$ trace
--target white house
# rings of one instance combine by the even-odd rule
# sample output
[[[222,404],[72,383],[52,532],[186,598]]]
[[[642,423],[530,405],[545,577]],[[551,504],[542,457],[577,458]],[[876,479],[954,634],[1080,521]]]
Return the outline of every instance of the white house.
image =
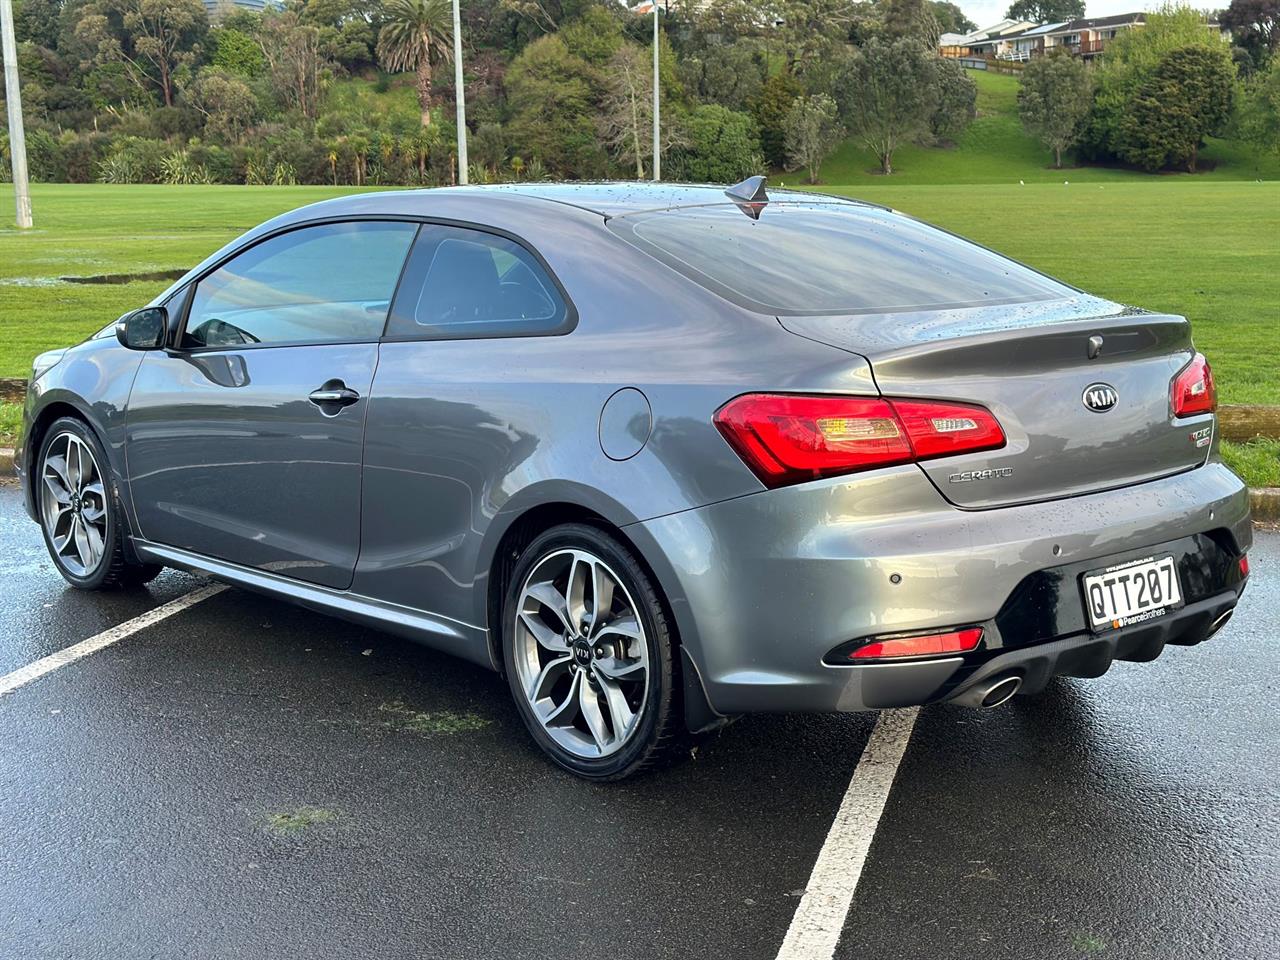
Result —
[[[1005,46],[1002,52],[997,54],[997,58],[1023,62],[1044,51],[1047,34],[1066,25],[1065,23],[1050,23],[1031,28],[1019,33],[1008,35],[1004,38]]]
[[[1146,13],[1139,12],[1094,18],[1081,18],[1068,22],[1037,25],[1029,22],[1006,20],[966,35],[945,34],[939,43],[940,55],[974,61],[969,65],[982,66],[978,61],[988,58],[1024,62],[1038,55],[1062,48],[1074,55],[1090,58],[1102,53],[1107,43],[1122,31],[1142,26],[1145,22]]]
[[[1043,51],[1047,53],[1058,48],[1066,48],[1070,53],[1087,58],[1091,58],[1103,52],[1107,42],[1123,31],[1144,25],[1146,14],[1139,12],[1095,18],[1083,18],[1071,21],[1045,33]]]
[[[1005,47],[1007,42],[1005,38],[1013,34],[1017,34],[1035,26],[1033,22],[1005,19],[995,24],[958,37],[953,43],[947,43],[940,40],[939,47],[942,55],[956,58],[997,56]],[[956,34],[946,34],[946,38],[957,38]]]

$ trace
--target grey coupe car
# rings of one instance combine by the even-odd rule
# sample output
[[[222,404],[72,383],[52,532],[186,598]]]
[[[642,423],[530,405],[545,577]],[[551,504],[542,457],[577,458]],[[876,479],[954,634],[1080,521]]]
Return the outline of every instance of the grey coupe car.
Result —
[[[1212,636],[1229,619],[1247,580],[1251,530],[1247,489],[1218,457],[1212,371],[1193,347],[1188,320],[1103,301],[894,210],[840,198],[776,191],[757,178],[730,188],[639,184],[525,185],[364,194],[313,204],[266,222],[215,253],[152,302],[81,344],[38,357],[29,388],[21,463],[28,507],[65,579],[87,589],[143,584],[170,565],[406,635],[504,674],[534,741],[561,766],[590,779],[618,779],[651,764],[674,741],[752,711],[854,711],[949,701],[986,708],[1042,689],[1053,676],[1098,677],[1116,660],[1143,661]]]

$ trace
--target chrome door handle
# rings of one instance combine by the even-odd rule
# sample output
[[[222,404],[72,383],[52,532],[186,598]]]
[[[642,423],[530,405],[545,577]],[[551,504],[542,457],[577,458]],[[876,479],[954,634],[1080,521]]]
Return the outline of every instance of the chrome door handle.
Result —
[[[322,387],[310,393],[308,398],[312,403],[322,407],[330,406],[345,407],[358,401],[361,397],[357,392],[340,384],[332,385],[327,383]]]

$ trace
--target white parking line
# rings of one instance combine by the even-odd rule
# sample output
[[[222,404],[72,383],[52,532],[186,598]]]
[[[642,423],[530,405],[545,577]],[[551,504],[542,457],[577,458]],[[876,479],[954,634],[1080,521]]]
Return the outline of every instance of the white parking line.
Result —
[[[919,707],[881,712],[856,768],[777,956],[777,960],[832,960],[873,838],[918,714]]]
[[[153,625],[225,590],[226,586],[215,584],[195,590],[89,638],[0,677],[0,697],[67,664],[96,652],[145,628]]]

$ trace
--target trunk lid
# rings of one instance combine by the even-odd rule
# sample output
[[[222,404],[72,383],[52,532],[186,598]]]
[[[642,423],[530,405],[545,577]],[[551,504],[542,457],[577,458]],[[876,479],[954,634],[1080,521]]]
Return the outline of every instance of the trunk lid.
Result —
[[[1174,420],[1170,397],[1172,380],[1194,355],[1188,321],[1178,316],[1145,313],[1082,294],[1065,299],[964,309],[845,316],[779,317],[780,323],[791,332],[862,355],[869,361],[878,387],[885,396],[938,399],[983,404],[997,417],[1008,441],[1002,449],[920,462],[920,467],[948,501],[962,508],[979,509],[1072,496],[1144,482],[1200,466],[1207,458],[1214,420],[1212,413]]]

